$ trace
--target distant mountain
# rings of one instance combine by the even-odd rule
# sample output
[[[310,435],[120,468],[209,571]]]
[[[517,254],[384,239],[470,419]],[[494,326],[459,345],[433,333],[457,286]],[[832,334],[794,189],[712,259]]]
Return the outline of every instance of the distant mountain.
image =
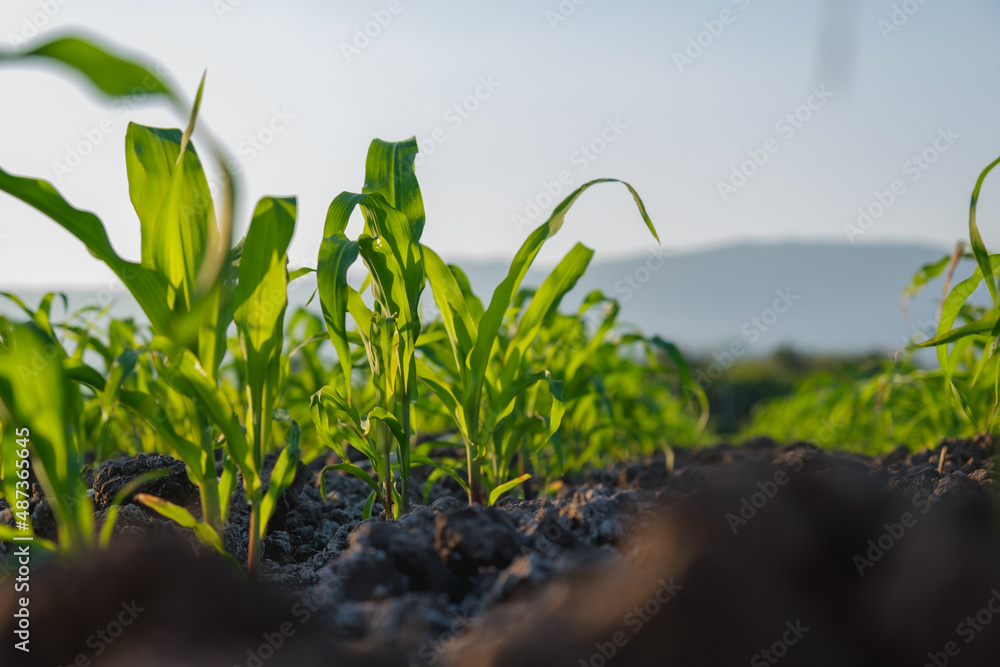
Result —
[[[622,302],[621,320],[677,343],[689,353],[718,352],[739,341],[750,355],[765,354],[786,343],[807,351],[836,352],[895,351],[917,330],[931,326],[941,295],[941,281],[933,283],[908,308],[908,320],[900,310],[900,297],[914,272],[923,264],[941,258],[948,249],[914,245],[859,245],[808,243],[738,245],[670,256],[661,262],[651,254],[607,262],[595,261],[564,303],[565,308],[574,307],[590,290],[599,289]],[[460,262],[478,295],[486,302],[509,268],[504,262]],[[303,305],[312,293],[316,282],[307,277],[296,283],[289,297],[293,306]],[[89,302],[103,305],[109,295],[96,292],[70,293],[71,305],[77,307]],[[137,315],[140,311],[124,292],[114,292],[116,315]],[[538,285],[548,273],[544,266],[531,270],[524,284]],[[959,267],[956,280],[969,276],[972,265]],[[0,302],[0,312],[14,314],[17,309]],[[42,292],[21,294],[32,304]],[[318,299],[310,307],[319,310]]]
[[[577,303],[591,290],[599,289],[622,302],[621,320],[635,324],[648,333],[657,333],[695,354],[720,350],[740,340],[750,355],[765,354],[786,343],[808,351],[839,352],[894,351],[923,326],[931,326],[941,297],[941,280],[930,285],[907,309],[909,317],[904,317],[900,304],[903,290],[919,266],[941,258],[948,249],[913,245],[863,245],[804,243],[746,244],[670,256],[661,266],[651,255],[600,263],[595,260],[568,300]],[[504,276],[507,268],[500,263],[464,265],[477,294],[486,295]],[[526,282],[537,284],[545,277],[543,271],[531,271]],[[958,269],[956,279],[967,277],[973,270],[971,263]]]

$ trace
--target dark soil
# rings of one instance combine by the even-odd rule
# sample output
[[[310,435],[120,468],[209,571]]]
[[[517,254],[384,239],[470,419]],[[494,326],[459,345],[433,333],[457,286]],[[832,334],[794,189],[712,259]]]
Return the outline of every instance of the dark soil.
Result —
[[[1,665],[68,665],[80,657],[94,665],[498,665],[525,666],[636,665],[1000,665],[1000,541],[993,453],[986,439],[949,441],[917,453],[901,448],[879,459],[820,451],[807,443],[779,446],[768,440],[679,452],[672,472],[661,457],[568,481],[554,500],[503,499],[497,508],[469,508],[457,489],[437,485],[427,506],[417,506],[400,521],[360,520],[367,487],[353,477],[328,472],[326,503],[319,494],[320,461],[300,469],[296,484],[284,494],[266,542],[262,581],[247,585],[179,527],[130,502],[119,513],[112,552],[82,556],[65,565],[36,565],[31,580],[32,654],[12,650],[14,594],[11,580],[0,586]],[[99,523],[112,496],[132,477],[152,468],[172,467],[172,474],[139,489],[196,509],[197,492],[174,461],[162,456],[147,456],[102,467],[93,484]],[[245,561],[249,511],[235,495],[225,545]],[[131,603],[144,610],[111,643],[93,639]],[[32,516],[41,535],[54,529],[45,499],[37,497]]]

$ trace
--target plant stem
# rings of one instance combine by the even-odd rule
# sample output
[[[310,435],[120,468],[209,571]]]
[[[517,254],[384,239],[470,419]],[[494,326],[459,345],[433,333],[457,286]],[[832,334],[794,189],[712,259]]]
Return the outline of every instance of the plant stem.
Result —
[[[473,448],[467,445],[467,456],[469,475],[469,497],[470,505],[483,505],[483,494],[480,465],[478,460],[473,457]]]
[[[405,443],[400,443],[399,462],[402,483],[401,484],[401,503],[400,514],[406,514],[409,510],[409,505],[410,459],[409,446],[411,434],[410,431],[410,407],[406,387],[403,387],[402,396],[402,427]]]
[[[384,463],[385,469],[384,491],[385,497],[386,518],[393,518],[393,476],[391,466],[391,457],[392,447],[388,427],[381,421],[376,425],[377,443],[382,449],[385,459]]]
[[[522,476],[527,473],[531,473],[531,463],[528,454],[528,449],[526,440],[522,442],[519,460],[519,474]],[[522,488],[525,500],[532,500],[534,496],[530,478],[522,482]]]
[[[203,481],[199,486],[203,520],[221,535],[223,531],[223,524],[222,520],[218,481],[213,475]]]

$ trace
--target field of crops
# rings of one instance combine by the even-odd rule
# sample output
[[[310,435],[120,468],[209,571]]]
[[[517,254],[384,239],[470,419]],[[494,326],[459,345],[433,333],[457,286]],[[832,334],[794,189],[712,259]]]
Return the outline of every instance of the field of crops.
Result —
[[[434,214],[426,211],[414,165],[418,142],[373,140],[357,179],[330,203],[317,256],[307,266],[289,266],[288,249],[299,219],[295,196],[264,196],[244,221],[235,207],[241,187],[227,150],[197,123],[206,80],[190,105],[152,68],[112,54],[97,42],[67,36],[0,59],[0,68],[51,61],[111,102],[141,91],[174,107],[183,127],[166,129],[130,123],[124,138],[128,193],[141,231],[141,259],[119,256],[98,212],[79,210],[48,181],[0,170],[0,190],[51,218],[51,234],[67,234],[115,273],[145,316],[119,319],[97,305],[68,313],[66,297],[55,291],[37,303],[3,292],[20,316],[0,319],[0,533],[6,583],[31,562],[31,589],[2,590],[3,664],[92,664],[149,664],[604,664],[617,654],[621,664],[735,664],[770,664],[797,651],[793,664],[915,664],[949,652],[952,615],[993,608],[1000,540],[995,531],[992,439],[1000,400],[1000,255],[989,254],[976,225],[977,198],[993,162],[974,185],[968,244],[916,271],[905,299],[941,278],[945,282],[938,327],[891,358],[795,375],[793,389],[755,404],[744,422],[723,432],[710,407],[718,401],[678,346],[619,323],[619,301],[595,290],[574,310],[562,306],[595,254],[577,243],[537,286],[523,280],[545,242],[556,234],[573,235],[573,213],[592,187],[627,189],[636,203],[630,219],[658,243],[666,228],[649,217],[639,191],[615,179],[590,180],[569,194],[525,240],[492,294],[475,294],[465,273],[420,241]],[[995,633],[964,650],[965,664],[987,664],[998,648]],[[308,308],[289,309],[288,286],[306,278],[318,285]],[[936,367],[912,358],[919,348],[937,348]],[[758,655],[728,652],[765,637]],[[992,306],[973,305],[972,295],[985,284]],[[955,274],[964,258],[977,264],[971,277]],[[851,617],[857,609],[871,610],[861,629]],[[887,619],[920,618],[905,629]],[[711,642],[721,627],[733,641]],[[359,212],[364,229],[347,232]],[[210,184],[208,164],[223,176]]]

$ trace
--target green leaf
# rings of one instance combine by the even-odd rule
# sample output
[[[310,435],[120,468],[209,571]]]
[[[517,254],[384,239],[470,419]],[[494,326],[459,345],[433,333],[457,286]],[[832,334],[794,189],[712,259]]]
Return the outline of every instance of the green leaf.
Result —
[[[110,367],[107,381],[104,385],[100,400],[103,417],[106,420],[111,418],[115,404],[127,378],[134,370],[140,354],[135,350],[129,349],[118,356]]]
[[[368,419],[382,422],[387,426],[400,447],[407,448],[409,445],[408,439],[404,433],[400,424],[396,417],[380,407],[375,407],[367,415]]]
[[[201,410],[219,429],[225,437],[231,455],[240,465],[246,482],[256,487],[260,485],[259,468],[252,456],[240,423],[224,394],[190,351],[164,337],[156,336],[150,344],[150,349],[163,355],[163,360],[157,359],[157,369],[164,380],[177,391],[195,401]]]
[[[0,190],[12,195],[49,217],[85,244],[88,250],[112,270],[135,297],[157,333],[166,333],[169,329],[171,317],[168,302],[169,285],[166,279],[156,271],[145,266],[126,261],[117,254],[112,246],[102,223],[94,214],[77,209],[70,205],[49,182],[39,179],[19,177],[0,169]]]
[[[201,162],[193,146],[186,142],[186,136],[178,130],[152,128],[130,123],[126,135],[126,158],[130,198],[141,223],[142,263],[164,275],[173,288],[183,295],[186,311],[195,299],[197,279],[208,250],[216,241],[210,237],[217,233],[213,201]]]
[[[320,473],[320,490],[323,497],[323,501],[326,502],[325,475],[327,471],[333,470],[346,472],[362,480],[373,489],[373,493],[377,494],[381,503],[381,492],[379,486],[371,476],[362,469],[355,465],[350,463],[340,463],[325,466]]]
[[[503,318],[515,295],[524,277],[545,241],[559,231],[570,208],[586,190],[597,184],[611,182],[622,182],[633,195],[642,217],[655,239],[659,239],[642,201],[632,186],[615,179],[598,179],[584,184],[558,205],[548,220],[530,234],[519,250],[512,262],[507,276],[495,290],[489,306],[480,321],[476,343],[469,359],[469,381],[464,388],[462,402],[467,415],[478,409],[487,367]]]
[[[39,180],[18,178],[0,170],[0,188],[44,213],[82,240],[93,254],[110,266],[135,297],[159,334],[169,333],[180,341],[183,333],[203,327],[201,321],[187,322],[177,331],[172,331],[170,312],[175,304],[177,279],[181,262],[186,273],[190,263],[202,265],[197,280],[199,296],[212,290],[226,259],[231,238],[233,210],[237,199],[237,184],[229,166],[233,162],[212,138],[203,132],[204,137],[219,168],[224,193],[217,231],[214,224],[208,227],[209,244],[206,253],[194,252],[178,261],[176,236],[191,242],[198,241],[186,228],[165,228],[163,232],[171,241],[156,249],[166,255],[160,259],[169,269],[170,281],[147,265],[127,263],[115,254],[100,221],[92,214],[80,212],[68,205],[49,183]],[[187,114],[188,108],[169,84],[148,66],[114,54],[107,49],[80,37],[66,36],[50,41],[24,52],[0,51],[0,65],[35,59],[48,59],[73,68],[107,96],[127,99],[131,105],[135,99],[165,97],[180,114]],[[183,154],[193,131],[204,87],[203,75],[180,148]],[[178,187],[165,197],[173,209],[192,197],[185,186]],[[192,308],[192,299],[186,297],[182,312]],[[206,190],[200,188],[196,201],[204,201]],[[185,280],[182,293],[190,297],[190,290]]]
[[[561,227],[569,210],[584,192],[594,185],[605,183],[619,183],[625,186],[632,196],[647,227],[658,243],[660,242],[657,232],[647,212],[644,204],[638,193],[629,183],[616,179],[603,178],[593,180],[582,185],[556,207],[543,227],[548,227],[548,237],[555,235]]]
[[[281,452],[271,474],[268,485],[268,489],[262,501],[260,526],[261,530],[260,538],[262,539],[266,533],[266,527],[276,508],[279,497],[294,481],[301,452],[299,445],[299,426],[292,420],[290,430],[291,435],[289,444]]]
[[[106,385],[105,378],[95,369],[89,366],[78,359],[70,358],[63,360],[63,367],[68,379],[73,381],[90,387],[98,391],[103,391]]]
[[[169,475],[171,471],[168,467],[147,472],[133,478],[116,493],[106,514],[98,542],[99,548],[105,549],[109,546],[113,533],[114,527],[120,507],[126,498],[142,485],[155,480]]]
[[[167,82],[154,72],[152,68],[116,55],[79,37],[68,36],[55,39],[29,50],[19,53],[0,51],[0,62],[24,58],[47,58],[72,68],[85,77],[102,92],[113,97],[126,97],[138,95],[163,95],[179,104],[177,96]]]
[[[289,275],[288,282],[290,283],[310,273],[315,273],[317,270],[307,267],[303,267],[290,272]]]
[[[185,464],[190,475],[199,483],[216,474],[214,457],[209,457],[207,452],[195,444],[181,437],[176,433],[159,401],[149,394],[142,392],[127,390],[122,390],[117,398],[119,402],[144,420],[164,439],[174,452]]]
[[[425,214],[423,200],[414,169],[414,162],[418,149],[416,139],[412,138],[401,142],[388,142],[376,139],[371,142],[366,163],[366,174],[363,193],[380,193],[390,206],[402,212],[406,217],[413,241],[419,242],[425,223]]]
[[[400,348],[404,388],[409,393],[416,390],[410,379],[413,369],[412,357],[420,327],[417,317],[419,299],[426,282],[420,246],[414,242],[406,215],[391,206],[379,191],[366,194],[341,193],[329,207],[324,230],[324,246],[320,249],[327,259],[319,278],[321,301],[326,301],[324,308],[333,342],[341,360],[342,369],[347,377],[346,360],[345,323],[342,317],[345,292],[348,296],[348,310],[351,310],[346,275],[347,268],[356,258],[355,250],[361,255],[372,276],[372,290],[382,317],[395,320],[393,324],[404,339]],[[365,230],[355,246],[343,235],[351,215],[356,207],[361,207],[366,223]],[[369,324],[355,320],[359,330]],[[373,359],[369,348],[369,360]]]
[[[459,399],[450,385],[437,376],[431,368],[422,360],[417,360],[418,379],[424,383],[441,402],[453,417],[465,440],[475,446],[475,435],[469,432],[464,413]]]
[[[556,311],[566,293],[572,289],[586,270],[593,256],[593,251],[585,246],[578,243],[560,262],[544,281],[532,298],[530,303],[519,321],[516,334],[507,347],[508,358],[512,349],[519,349],[522,355],[538,335],[546,318]]]
[[[246,363],[246,380],[252,425],[252,452],[257,469],[261,466],[264,448],[268,445],[273,407],[278,396],[284,315],[287,305],[287,249],[293,235],[296,216],[296,200],[292,198],[281,199],[268,197],[258,203],[246,237],[240,262],[238,284],[236,290],[234,318],[240,337],[240,343]]]
[[[347,338],[346,320],[350,290],[347,280],[347,273],[349,268],[357,258],[359,251],[358,242],[350,241],[343,233],[335,232],[323,239],[320,248],[317,273],[317,280],[321,306],[331,342],[333,343],[345,381],[348,401],[350,400],[352,375],[351,353]]]
[[[402,289],[392,293],[397,306],[383,315],[397,317],[399,330],[406,334],[408,327],[420,327],[416,321],[419,298],[426,281],[422,256],[419,245],[415,242],[405,215],[393,207],[378,193],[372,193],[359,203],[365,215],[367,226],[375,240],[373,244],[380,254],[390,254],[396,262],[394,266],[390,261],[389,266],[402,282]],[[409,331],[409,338],[414,341],[418,330]],[[377,275],[372,271],[377,278],[386,278],[385,274]],[[362,241],[362,256],[366,245]],[[384,243],[386,247],[378,247]]]
[[[517,478],[509,481],[496,487],[490,492],[489,497],[488,505],[492,507],[495,503],[503,494],[531,478],[531,474],[523,474]]]
[[[60,547],[69,550],[80,549],[92,543],[93,509],[82,480],[81,460],[74,437],[77,404],[80,399],[78,389],[69,381],[64,366],[64,352],[34,324],[19,324],[11,327],[7,340],[7,350],[0,349],[0,398],[13,416],[14,424],[30,429],[30,444],[35,465],[34,470],[44,490],[56,518]]]
[[[411,461],[416,464],[426,465],[431,467],[450,477],[457,482],[462,489],[468,494],[469,490],[467,482],[452,468],[441,464],[435,461],[426,455],[418,453],[411,453]]]
[[[474,294],[468,277],[460,267],[454,264],[449,264],[448,266],[464,297],[466,303],[474,321],[478,322],[482,317],[484,313],[484,309],[481,300]]]
[[[384,502],[381,497],[374,489],[367,498],[364,504],[362,512],[362,520],[368,520],[371,516],[375,500],[378,498],[384,505]]]
[[[938,277],[951,263],[954,255],[950,253],[936,261],[922,265],[913,276],[910,282],[904,290],[903,295],[903,304],[907,303],[915,297],[921,292],[928,282]]]
[[[477,333],[477,325],[460,284],[453,272],[434,251],[423,245],[423,253],[428,279],[430,283],[435,302],[440,312],[443,324],[451,342],[457,368],[463,376],[466,368],[466,358],[473,348]]]
[[[976,222],[976,216],[980,191],[987,176],[996,166],[1000,165],[1000,157],[983,170],[977,181],[972,195],[969,224],[971,245],[978,264],[985,280],[995,306],[999,306],[997,286],[991,267],[990,256],[983,241]]]
[[[296,198],[279,198],[265,197],[258,202],[244,244],[239,266],[239,276],[235,299],[236,305],[234,316],[237,325],[244,333],[249,344],[254,351],[262,352],[275,342],[274,337],[287,305],[287,249],[294,231],[296,216]]]
[[[1000,322],[1000,313],[995,312],[968,324],[957,328],[918,344],[914,347],[934,347],[944,345],[972,335],[984,335],[993,332]]]
[[[194,311],[190,316],[197,326],[198,358],[211,377],[216,377],[226,352],[229,325],[233,322],[235,307],[235,294],[238,281],[238,274],[243,248],[243,241],[229,251],[227,260],[222,267],[216,284],[199,300]],[[186,335],[182,333],[180,339],[185,339]]]
[[[479,435],[478,443],[480,447],[485,447],[494,429],[500,420],[510,413],[513,408],[514,399],[524,390],[540,381],[545,380],[552,384],[553,380],[548,370],[539,372],[528,374],[504,384],[501,392],[496,398],[490,402],[490,408],[484,419]],[[556,389],[556,394],[561,395],[561,387]]]
[[[0,525],[0,542],[5,542],[14,544],[19,543],[23,544],[23,539],[25,535],[25,531],[20,531],[13,527],[5,525]],[[48,551],[58,551],[58,545],[51,541],[32,534],[32,538],[31,543],[33,547],[39,547]]]
[[[191,529],[200,540],[214,548],[237,572],[242,572],[242,567],[236,559],[226,551],[222,538],[216,530],[206,523],[197,520],[187,509],[158,497],[147,494],[137,494],[134,499],[165,517],[174,521],[183,527]]]

